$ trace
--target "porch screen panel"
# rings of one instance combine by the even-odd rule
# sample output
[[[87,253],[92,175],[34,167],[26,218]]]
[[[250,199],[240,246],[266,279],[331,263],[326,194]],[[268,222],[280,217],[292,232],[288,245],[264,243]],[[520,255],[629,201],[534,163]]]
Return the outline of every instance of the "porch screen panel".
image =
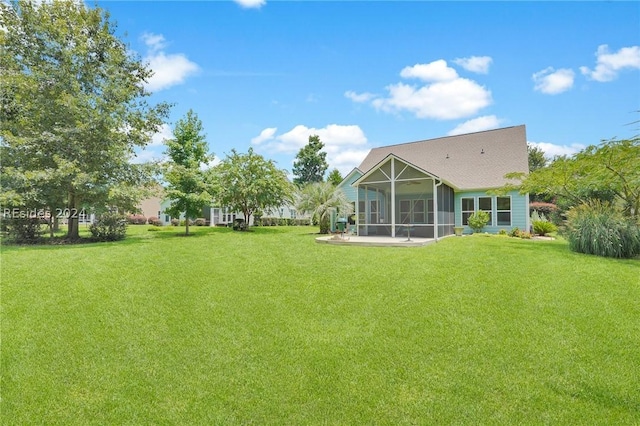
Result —
[[[452,188],[444,183],[438,187],[438,235],[441,236],[451,235],[454,233],[455,219],[455,209],[454,192]]]

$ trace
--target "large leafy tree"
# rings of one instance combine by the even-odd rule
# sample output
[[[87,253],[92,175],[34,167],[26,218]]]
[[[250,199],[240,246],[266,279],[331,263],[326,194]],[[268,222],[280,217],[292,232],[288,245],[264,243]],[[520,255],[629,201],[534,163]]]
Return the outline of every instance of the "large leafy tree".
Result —
[[[294,177],[293,182],[299,186],[303,186],[309,183],[316,182],[322,182],[324,179],[324,174],[328,168],[328,164],[326,160],[326,152],[323,152],[324,144],[317,135],[310,135],[307,144],[299,150],[293,165],[293,173]]]
[[[166,153],[169,159],[164,166],[164,178],[167,183],[166,194],[171,201],[168,211],[171,216],[179,217],[183,213],[185,214],[186,234],[189,235],[189,219],[198,217],[204,207],[212,202],[212,194],[206,180],[206,174],[201,168],[213,160],[213,155],[208,153],[208,147],[203,130],[202,123],[193,111],[189,110],[184,118],[178,121],[173,132],[173,138],[165,141],[167,148]]]
[[[128,199],[124,209],[137,202],[134,189],[143,186],[150,181],[151,175],[145,167],[129,163],[135,148],[144,146],[158,129],[168,114],[169,105],[162,103],[152,107],[144,100],[149,94],[142,85],[152,74],[115,34],[115,25],[110,22],[108,13],[98,8],[87,8],[82,2],[66,1],[43,2],[14,1],[0,3],[0,128],[2,192],[0,201],[6,207],[38,208],[47,207],[54,212],[64,207],[70,214],[85,205],[104,206]],[[78,217],[71,214],[68,224],[68,238],[78,238]]]
[[[350,216],[353,212],[353,206],[352,204],[341,189],[336,189],[332,183],[328,182],[316,182],[305,186],[300,192],[298,196],[298,202],[296,207],[300,212],[310,214],[318,220],[321,234],[328,234],[330,226],[330,217],[332,212],[338,213],[344,216]]]
[[[216,196],[216,202],[222,206],[228,207],[234,210],[243,212],[245,223],[249,224],[251,215],[257,212],[279,207],[292,202],[293,186],[288,179],[285,171],[278,168],[272,160],[268,160],[255,153],[251,147],[245,155],[234,150],[219,164],[211,169],[211,178]]]
[[[640,153],[640,137],[623,140],[612,139],[603,142],[599,145],[589,146],[582,151],[570,157],[565,156],[556,158],[549,166],[539,169],[527,175],[517,173],[506,175],[512,178],[519,178],[521,182],[519,188],[522,193],[530,192],[564,198],[572,205],[580,204],[594,199],[610,199],[616,203],[625,215],[636,219],[640,218],[640,169],[639,165]]]

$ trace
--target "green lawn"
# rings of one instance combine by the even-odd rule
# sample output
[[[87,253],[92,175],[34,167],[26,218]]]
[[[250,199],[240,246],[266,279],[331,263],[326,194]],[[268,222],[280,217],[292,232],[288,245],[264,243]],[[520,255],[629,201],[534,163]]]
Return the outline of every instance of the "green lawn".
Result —
[[[132,236],[123,242],[72,246],[2,247],[1,280],[1,424],[367,424],[640,424],[640,261],[607,259],[571,253],[565,243],[479,236],[446,239],[422,248],[349,247],[315,244],[314,228],[263,228],[240,234],[226,229],[193,227],[194,237],[176,236],[176,227],[152,233],[145,227],[130,227]]]

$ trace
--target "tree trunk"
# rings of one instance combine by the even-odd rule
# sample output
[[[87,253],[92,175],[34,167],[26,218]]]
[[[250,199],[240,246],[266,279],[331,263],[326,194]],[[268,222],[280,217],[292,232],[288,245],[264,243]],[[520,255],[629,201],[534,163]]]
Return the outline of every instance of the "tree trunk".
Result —
[[[69,192],[68,209],[68,226],[67,239],[71,240],[75,240],[79,239],[79,234],[78,209],[78,201],[74,192]]]
[[[185,219],[186,233],[187,237],[189,234],[189,220],[188,216],[185,215]]]

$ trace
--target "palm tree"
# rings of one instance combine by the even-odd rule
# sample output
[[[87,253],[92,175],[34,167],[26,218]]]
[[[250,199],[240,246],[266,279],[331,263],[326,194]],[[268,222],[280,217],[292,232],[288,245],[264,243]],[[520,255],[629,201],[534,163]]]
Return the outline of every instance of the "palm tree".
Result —
[[[310,214],[318,219],[321,234],[325,234],[329,233],[330,221],[331,212],[336,212],[341,214],[347,216],[353,213],[353,208],[352,204],[341,189],[337,189],[329,182],[317,182],[309,184],[302,189],[298,195],[297,210],[306,214]]]

